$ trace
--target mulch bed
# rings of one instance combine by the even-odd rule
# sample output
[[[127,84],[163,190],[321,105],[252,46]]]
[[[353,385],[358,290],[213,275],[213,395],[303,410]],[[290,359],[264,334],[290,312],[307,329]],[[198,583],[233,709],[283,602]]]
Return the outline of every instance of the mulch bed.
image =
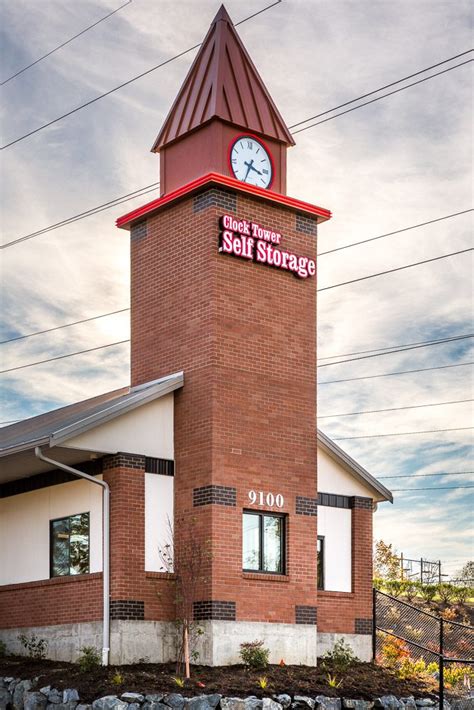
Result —
[[[179,688],[173,679],[176,674],[176,664],[153,664],[147,663],[124,666],[101,667],[88,673],[82,672],[77,665],[58,661],[38,660],[21,657],[0,658],[0,676],[11,676],[24,679],[38,678],[37,689],[49,685],[58,689],[74,688],[78,690],[82,702],[88,702],[106,695],[119,695],[125,691],[165,693],[176,692],[186,696],[217,693],[227,696],[245,697],[251,695],[259,697],[282,693],[315,696],[319,694],[331,697],[345,697],[370,700],[382,695],[393,694],[399,697],[414,696],[435,698],[436,684],[396,679],[388,670],[371,663],[353,663],[345,673],[335,673],[332,668],[321,663],[318,667],[269,665],[264,671],[250,670],[242,665],[216,667],[192,666],[192,679],[186,683],[184,688]],[[342,682],[340,688],[332,688],[328,685],[327,674],[336,675]],[[258,684],[258,679],[263,676],[268,679],[268,687],[263,692]],[[123,683],[112,682],[115,674],[121,674]]]

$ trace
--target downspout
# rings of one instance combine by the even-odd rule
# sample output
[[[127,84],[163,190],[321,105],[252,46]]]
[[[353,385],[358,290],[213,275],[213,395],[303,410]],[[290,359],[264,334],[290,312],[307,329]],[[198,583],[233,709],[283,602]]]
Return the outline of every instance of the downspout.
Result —
[[[109,662],[110,642],[110,604],[109,600],[110,594],[110,491],[109,486],[106,481],[98,480],[90,475],[59,462],[44,456],[40,447],[35,447],[35,456],[39,459],[71,474],[74,476],[87,480],[102,487],[103,491],[103,636],[102,659],[102,665],[108,666]]]

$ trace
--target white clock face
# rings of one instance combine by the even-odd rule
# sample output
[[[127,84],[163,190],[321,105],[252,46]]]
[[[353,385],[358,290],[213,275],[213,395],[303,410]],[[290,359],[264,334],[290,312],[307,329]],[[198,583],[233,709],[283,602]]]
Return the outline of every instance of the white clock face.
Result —
[[[240,137],[233,143],[230,154],[230,163],[233,174],[237,179],[249,184],[263,188],[269,188],[273,178],[272,163],[269,153],[261,143],[254,137],[245,135]]]

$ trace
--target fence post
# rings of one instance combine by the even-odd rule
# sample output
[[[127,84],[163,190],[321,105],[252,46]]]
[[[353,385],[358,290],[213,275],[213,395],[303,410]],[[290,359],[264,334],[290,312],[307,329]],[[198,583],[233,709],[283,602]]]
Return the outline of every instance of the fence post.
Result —
[[[403,553],[402,551],[400,558],[401,577],[402,582],[404,578],[403,558]]]
[[[442,580],[441,567],[441,560],[439,560],[438,565],[438,575],[439,583],[440,585]]]
[[[423,583],[423,558],[421,558],[420,561],[420,579],[422,585]]]
[[[372,626],[372,659],[374,663],[376,660],[376,628],[377,620],[376,615],[377,591],[375,587],[373,587],[373,603]]]
[[[440,618],[439,650],[439,710],[444,710],[444,622],[442,618]]]

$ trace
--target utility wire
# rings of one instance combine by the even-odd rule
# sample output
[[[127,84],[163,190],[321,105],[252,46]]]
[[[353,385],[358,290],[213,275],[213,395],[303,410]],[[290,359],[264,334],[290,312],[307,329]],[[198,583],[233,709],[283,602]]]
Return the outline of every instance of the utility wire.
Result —
[[[378,97],[341,112],[305,127],[301,128],[296,131],[293,131],[292,136],[297,134],[346,114],[378,101],[407,89],[453,70],[462,66],[470,63],[474,60],[470,59],[460,63],[439,72],[437,72],[429,76]]]
[[[86,102],[75,108],[46,123],[27,133],[0,147],[0,151],[20,142],[46,128],[57,123],[67,117],[72,115],[86,107],[91,105],[125,87],[139,79],[191,52],[200,47],[202,43],[199,43],[191,47],[156,65],[128,80]],[[234,26],[237,26],[256,16],[280,3],[282,0],[278,0],[268,6],[236,23]]]
[[[128,1],[113,11],[109,13],[91,25],[87,27],[75,35],[42,56],[33,62],[21,69],[5,80],[0,83],[0,86],[2,86],[35,65],[62,48],[74,40],[87,32],[119,11],[131,3],[132,0],[126,0]]]
[[[453,490],[470,488],[474,488],[474,485],[467,485],[465,486],[456,486],[442,487],[412,488],[396,489],[392,489],[392,492],[397,492],[408,491],[413,492],[431,490]]]
[[[430,430],[416,431],[402,432],[382,434],[370,435],[366,435],[346,437],[330,437],[335,441],[351,440],[358,439],[379,438],[414,435],[436,433],[443,432],[447,432],[469,430],[474,429],[471,425],[470,427],[450,428],[444,429]]]
[[[436,344],[445,340],[444,338],[439,338],[437,339],[432,339],[425,341],[417,341],[404,344],[397,344],[390,346],[369,349],[367,350],[350,352],[346,353],[329,356],[319,357],[318,360],[322,360],[333,359],[339,357],[343,357],[362,354],[368,353],[381,352],[387,350],[391,350],[398,347],[402,348],[411,346]]]
[[[436,345],[459,341],[474,337],[473,333],[464,335],[440,340],[435,342],[431,342],[420,345],[402,348],[394,349],[388,351],[355,357],[317,365],[317,368],[319,368],[357,361],[393,354],[404,352]]]
[[[335,288],[362,281],[387,274],[396,272],[421,265],[458,255],[464,253],[471,252],[474,248],[472,247],[425,260],[409,264],[399,267],[358,278],[317,289],[318,292],[326,291]]]
[[[355,412],[343,413],[330,415],[318,416],[318,419],[323,419],[341,417],[361,415],[397,411],[438,406],[451,405],[461,403],[473,402],[473,399],[466,399],[462,400],[450,401],[416,405],[406,406],[374,410],[367,410]]]
[[[35,237],[60,228],[94,215],[135,198],[141,197],[154,191],[159,188],[159,181],[112,200],[80,213],[49,226],[36,231],[0,245],[0,250],[7,248]]]
[[[424,73],[437,67],[471,53],[474,49],[470,49],[466,51],[430,66],[390,83],[348,101],[330,109],[299,122],[298,122],[288,127],[291,129],[332,112],[351,104],[357,101],[368,97],[374,94],[396,85],[402,82]]]
[[[336,380],[318,382],[318,386],[337,383],[342,383],[370,379],[416,373],[444,369],[454,368],[472,365],[474,365],[474,361],[467,362],[427,368],[421,368],[410,370],[398,371],[373,375],[369,375],[351,378],[347,378]]]
[[[463,472],[440,472],[427,474],[405,475],[378,476],[377,477],[378,480],[382,479],[405,478],[410,478],[413,480],[422,477],[444,476],[461,475],[466,475],[473,474],[474,471],[465,471]]]
[[[54,327],[48,329],[14,337],[3,341],[0,341],[0,345],[32,337],[39,335],[48,333],[69,327],[76,325],[81,324],[92,321],[102,318],[126,312],[130,310],[129,308],[124,308],[118,310],[96,316],[82,319],[69,323]]]
[[[3,374],[23,369],[42,364],[48,363],[54,361],[59,360],[78,355],[108,348],[130,342],[128,339],[120,341],[75,352],[58,356],[35,362],[2,370],[1,369],[0,374]]]
[[[353,243],[334,248],[333,249],[318,253],[318,257],[336,252],[359,245],[368,243],[373,241],[421,227],[445,220],[468,213],[474,210],[471,208],[462,211],[414,225],[367,239]]]

